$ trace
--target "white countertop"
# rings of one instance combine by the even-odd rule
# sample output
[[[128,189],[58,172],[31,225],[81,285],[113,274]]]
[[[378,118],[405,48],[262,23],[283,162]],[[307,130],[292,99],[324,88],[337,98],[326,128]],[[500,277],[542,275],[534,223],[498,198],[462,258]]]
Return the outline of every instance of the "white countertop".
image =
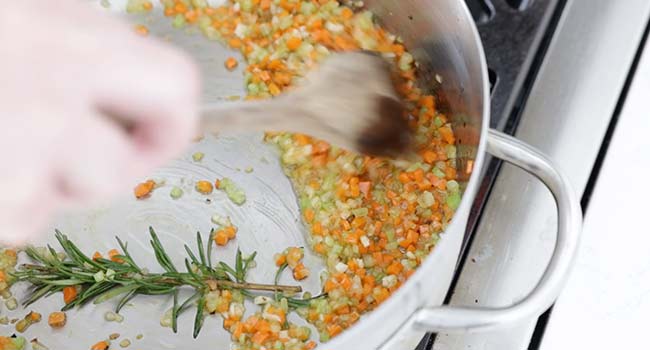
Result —
[[[582,243],[575,267],[568,283],[553,311],[541,346],[541,350],[576,349],[634,349],[647,348],[650,319],[650,228],[648,224],[650,213],[650,47],[649,42],[634,79],[616,129],[586,214]]]

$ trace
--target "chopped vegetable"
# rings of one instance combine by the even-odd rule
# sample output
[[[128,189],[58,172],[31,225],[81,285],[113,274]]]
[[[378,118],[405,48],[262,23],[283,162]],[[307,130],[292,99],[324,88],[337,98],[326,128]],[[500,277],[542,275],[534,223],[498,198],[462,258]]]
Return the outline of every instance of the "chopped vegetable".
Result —
[[[137,185],[134,190],[135,197],[138,199],[143,199],[149,196],[155,187],[156,185],[155,181],[151,180],[148,180],[144,182]]]
[[[32,345],[32,350],[48,350],[49,348],[43,344],[38,341],[39,340],[35,338],[30,341],[31,347]]]
[[[22,333],[26,331],[32,324],[40,322],[42,317],[40,313],[35,312],[31,311],[33,312],[28,313],[25,317],[16,323],[15,327],[16,331]]]
[[[101,341],[95,344],[91,347],[91,350],[106,350],[109,348],[110,344],[110,342],[105,340],[103,341]]]
[[[26,342],[26,338],[19,336],[10,336],[12,337],[4,336],[0,336],[0,349],[5,350],[23,350],[25,346]]]
[[[18,304],[17,300],[13,297],[11,297],[5,301],[5,305],[7,308],[8,309],[12,311],[16,309]]]
[[[77,296],[77,287],[75,286],[67,286],[63,288],[63,296],[64,302],[65,304],[69,304],[75,300]]]
[[[55,328],[61,328],[65,326],[67,319],[65,312],[53,312],[49,315],[48,319],[48,323],[50,327]]]
[[[149,30],[147,26],[139,24],[141,25],[135,25],[134,29],[136,33],[142,36],[148,36],[149,32]]]
[[[224,64],[227,70],[232,71],[238,66],[238,61],[233,57],[229,57],[225,62]]]
[[[196,189],[199,193],[204,194],[209,194],[213,192],[213,186],[211,182],[202,180],[196,183]]]
[[[125,348],[129,347],[131,345],[131,341],[128,339],[124,339],[119,343],[120,347]]]
[[[184,192],[183,191],[180,187],[175,186],[171,189],[170,193],[170,197],[173,199],[178,199],[182,196]]]
[[[234,203],[240,205],[244,204],[246,200],[246,195],[244,191],[229,178],[224,178],[219,180],[219,184],[218,189],[225,191],[229,199]]]
[[[201,162],[204,157],[204,153],[202,152],[195,152],[194,154],[193,152],[192,158],[194,162]]]

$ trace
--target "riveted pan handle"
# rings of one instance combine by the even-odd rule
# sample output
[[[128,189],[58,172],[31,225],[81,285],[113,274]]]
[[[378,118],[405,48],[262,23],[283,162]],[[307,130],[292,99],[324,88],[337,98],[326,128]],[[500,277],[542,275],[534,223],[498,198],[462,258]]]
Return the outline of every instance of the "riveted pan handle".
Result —
[[[489,130],[487,144],[489,153],[528,172],[541,180],[552,193],[557,205],[558,219],[558,233],[554,251],[543,276],[527,297],[511,306],[491,308],[485,307],[470,307],[446,305],[418,310],[414,316],[414,326],[419,330],[435,332],[446,331],[458,331],[465,332],[487,330],[510,324],[515,321],[538,316],[550,307],[556,299],[566,281],[577,251],[582,225],[582,214],[577,197],[565,176],[560,173],[544,155],[530,146],[514,138],[494,130]]]

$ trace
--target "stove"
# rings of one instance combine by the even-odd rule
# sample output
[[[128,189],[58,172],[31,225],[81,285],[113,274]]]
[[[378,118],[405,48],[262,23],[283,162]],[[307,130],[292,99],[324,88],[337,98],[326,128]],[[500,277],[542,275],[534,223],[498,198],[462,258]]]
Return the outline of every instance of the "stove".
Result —
[[[576,190],[582,197],[583,211],[587,209],[589,195],[596,182],[600,163],[607,150],[608,140],[616,124],[616,114],[625,97],[626,84],[634,73],[634,60],[640,53],[640,48],[650,20],[650,3],[646,0],[613,1],[605,0],[466,0],[478,28],[486,52],[491,88],[491,126],[528,142],[547,154],[569,177]],[[489,159],[471,215],[455,278],[445,302],[457,305],[507,306],[524,297],[538,281],[553,250],[556,226],[556,211],[550,194],[534,179],[511,166]],[[539,349],[546,324],[553,321],[550,310],[538,319],[526,320],[506,330],[468,335],[456,334],[427,334],[416,350],[496,349],[503,350]]]

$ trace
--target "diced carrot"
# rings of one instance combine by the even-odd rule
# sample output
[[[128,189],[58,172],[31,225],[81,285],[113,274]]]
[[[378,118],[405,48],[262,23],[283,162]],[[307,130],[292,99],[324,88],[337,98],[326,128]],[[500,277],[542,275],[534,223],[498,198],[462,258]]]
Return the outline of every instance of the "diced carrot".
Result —
[[[286,258],[287,264],[292,268],[296,268],[298,265],[301,259],[303,258],[304,254],[302,249],[295,247],[290,247],[287,251]]]
[[[48,323],[50,327],[55,328],[61,328],[66,325],[67,318],[65,313],[63,312],[53,312],[49,315],[48,319]]]
[[[234,238],[236,237],[237,229],[235,226],[230,225],[228,226],[227,226],[223,229],[225,233],[229,240]]]
[[[308,208],[304,211],[304,216],[307,223],[311,223],[314,220],[315,214],[313,210],[314,209]]]
[[[332,324],[334,325],[328,325],[327,328],[327,332],[329,333],[330,337],[333,337],[341,333],[343,330],[341,326],[337,324]]]
[[[225,329],[229,329],[236,321],[234,319],[230,318],[225,318],[223,322],[223,326]]]
[[[304,279],[308,277],[310,273],[308,269],[301,263],[300,262],[293,271],[293,276],[295,280],[299,281]]]
[[[91,349],[92,350],[106,350],[109,348],[109,344],[108,341],[100,341],[92,346]]]
[[[280,89],[275,83],[271,82],[268,86],[269,92],[272,94],[270,95],[276,96],[280,95],[281,91]]]
[[[92,257],[93,260],[97,260],[102,258],[101,252],[100,254],[97,250],[96,253],[95,251]]]
[[[63,296],[65,304],[68,304],[75,300],[77,296],[77,288],[74,286],[65,286],[63,290]]]
[[[213,186],[211,182],[203,180],[201,180],[197,182],[195,187],[198,192],[204,194],[209,194],[213,192]]]
[[[225,62],[224,64],[227,70],[232,71],[237,68],[238,64],[238,61],[233,57],[229,57]]]
[[[234,339],[239,339],[243,333],[244,331],[244,327],[243,323],[239,322],[235,324],[235,329],[232,333]]]
[[[320,222],[315,222],[312,226],[312,233],[316,235],[321,235],[323,234],[323,230],[322,225]]]
[[[319,243],[315,245],[313,249],[314,249],[315,252],[319,254],[325,254],[326,252],[326,245],[322,243]]]
[[[119,251],[116,249],[111,249],[107,254],[110,260],[117,263],[124,263],[124,260],[116,256],[121,255]]]
[[[152,180],[147,180],[147,181],[139,184],[135,187],[134,192],[136,198],[138,199],[142,199],[148,197],[151,193],[155,187],[155,182]]]
[[[354,14],[352,10],[351,9],[347,7],[343,7],[341,11],[341,14],[342,18],[347,20],[348,19],[352,18]]]
[[[267,332],[261,332],[259,331],[255,333],[251,339],[251,340],[253,343],[254,344],[261,345],[269,338],[270,334]]]
[[[391,275],[398,275],[403,269],[403,265],[398,261],[396,261],[386,268],[386,272]]]
[[[217,245],[224,246],[228,243],[229,240],[227,235],[223,230],[219,230],[215,236],[214,235],[214,239]]]
[[[149,33],[149,28],[144,25],[136,25],[134,29],[136,33],[142,36],[147,36]]]
[[[284,254],[276,254],[275,258],[275,262],[276,266],[280,266],[286,263],[286,255]]]
[[[288,39],[286,44],[288,49],[292,51],[294,51],[298,49],[302,43],[302,39],[300,37],[292,36],[292,37]]]

